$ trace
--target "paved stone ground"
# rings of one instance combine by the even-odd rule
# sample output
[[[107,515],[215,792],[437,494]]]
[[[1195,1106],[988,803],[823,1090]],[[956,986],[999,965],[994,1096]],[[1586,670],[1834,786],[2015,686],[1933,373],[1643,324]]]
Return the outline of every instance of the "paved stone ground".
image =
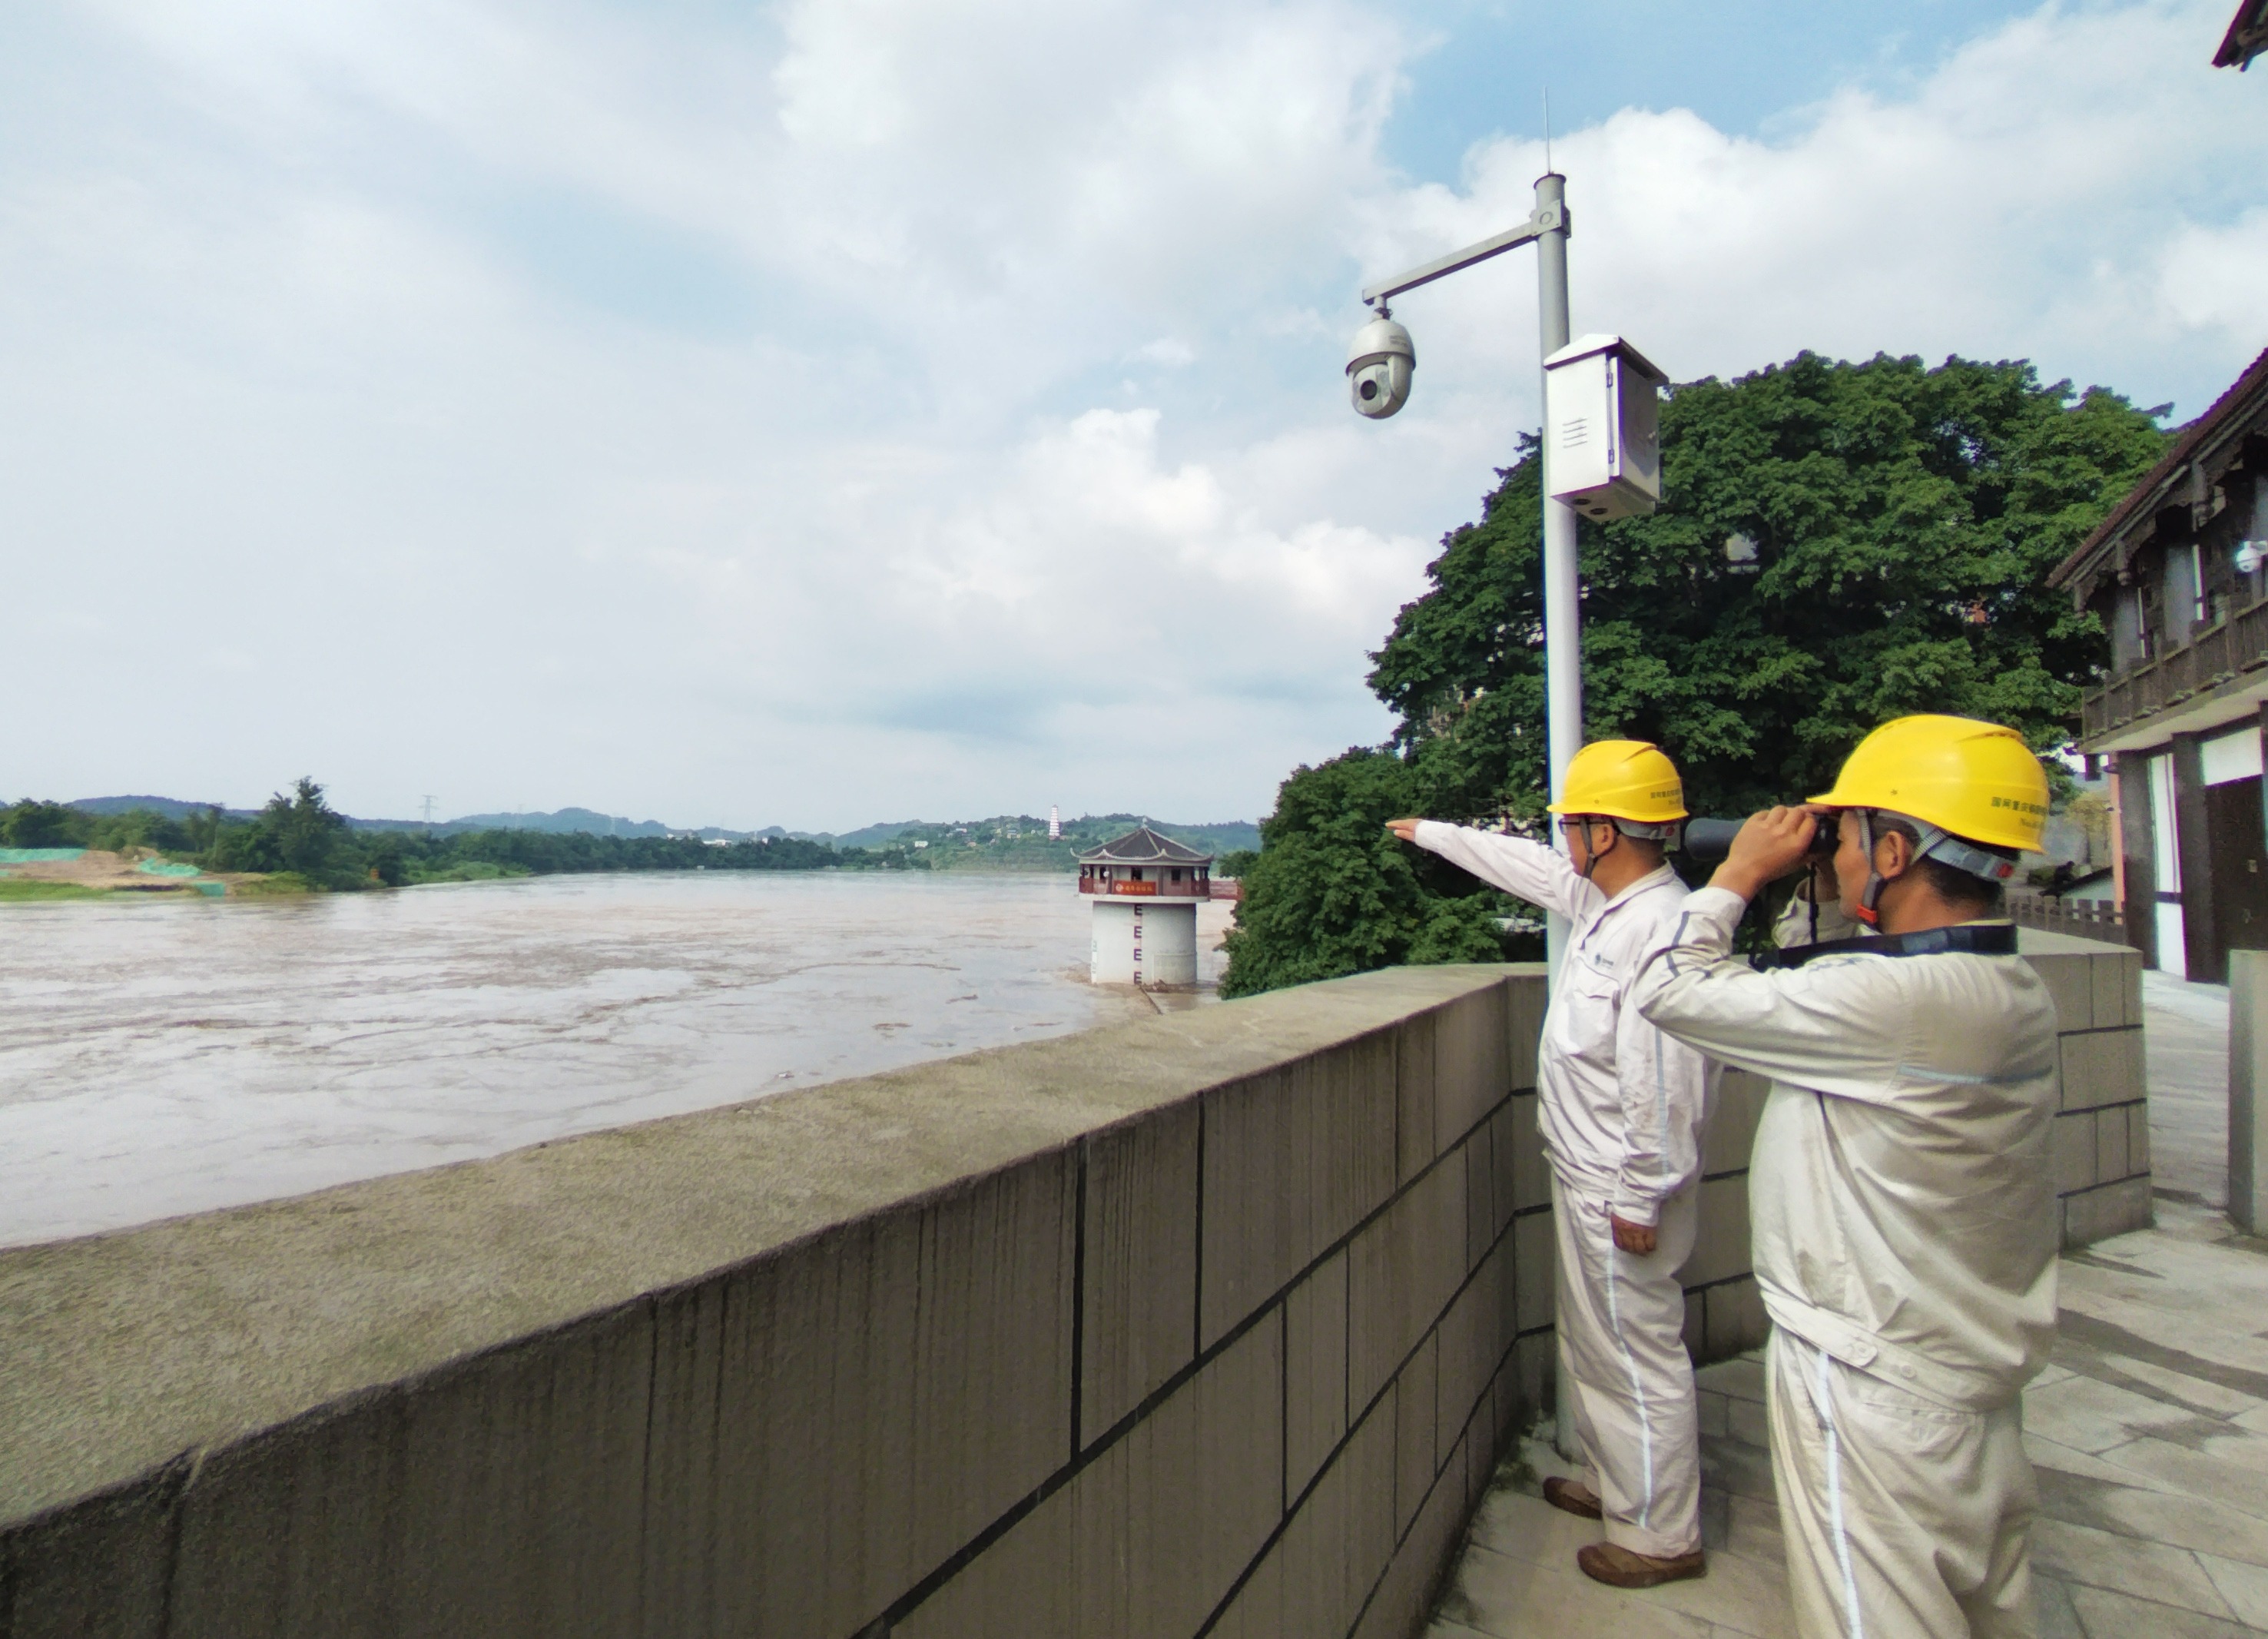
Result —
[[[2158,1224],[2065,1258],[2059,1340],[2051,1362],[2025,1394],[2026,1442],[2038,1475],[2043,1512],[2033,1537],[2042,1639],[2222,1639],[2268,1631],[2268,1242],[2237,1235],[2224,1215],[2226,991],[2146,977]],[[1428,1639],[1567,1639],[1590,1632],[1626,1639],[1708,1639],[1716,1634],[1771,1639],[1793,1633],[1764,1429],[1761,1357],[1749,1355],[1702,1371],[1706,1577],[1638,1594],[1608,1590],[1580,1576],[1572,1555],[1597,1527],[1549,1508],[1539,1497],[1542,1477],[1567,1470],[1545,1439],[1530,1439],[1484,1501]]]

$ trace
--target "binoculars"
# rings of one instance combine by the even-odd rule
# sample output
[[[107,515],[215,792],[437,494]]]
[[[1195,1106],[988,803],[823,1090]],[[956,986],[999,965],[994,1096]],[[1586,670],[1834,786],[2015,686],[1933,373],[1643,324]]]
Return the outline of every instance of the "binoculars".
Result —
[[[1714,864],[1727,857],[1734,838],[1746,821],[1738,819],[1692,818],[1684,823],[1682,852],[1696,861]],[[1838,847],[1838,832],[1830,816],[1820,820],[1806,857],[1814,861],[1831,859]]]

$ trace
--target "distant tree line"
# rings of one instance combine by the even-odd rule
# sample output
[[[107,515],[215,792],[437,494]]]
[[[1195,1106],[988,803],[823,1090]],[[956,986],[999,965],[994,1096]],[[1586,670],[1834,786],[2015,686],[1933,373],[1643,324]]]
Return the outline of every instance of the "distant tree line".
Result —
[[[927,862],[903,848],[838,849],[826,843],[782,837],[716,845],[688,837],[626,837],[498,829],[444,834],[358,831],[328,804],[322,786],[304,777],[287,793],[278,793],[251,819],[232,818],[216,808],[176,820],[144,808],[120,815],[92,815],[62,803],[26,800],[0,808],[0,846],[20,848],[147,849],[213,871],[294,875],[311,887],[335,890],[549,874],[691,870],[926,869]]]

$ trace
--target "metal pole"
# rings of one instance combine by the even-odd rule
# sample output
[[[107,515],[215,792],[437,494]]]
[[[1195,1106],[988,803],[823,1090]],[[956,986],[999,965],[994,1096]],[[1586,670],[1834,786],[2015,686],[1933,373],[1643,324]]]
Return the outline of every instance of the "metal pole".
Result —
[[[1583,742],[1580,600],[1577,558],[1577,514],[1572,506],[1551,499],[1548,455],[1543,473],[1543,526],[1548,771],[1550,799],[1557,802],[1563,795],[1567,766]],[[1563,175],[1549,172],[1535,184],[1538,214],[1549,210],[1554,225],[1538,238],[1540,341],[1546,358],[1571,341],[1566,247],[1568,233]],[[1565,919],[1555,914],[1548,919],[1547,947],[1551,984],[1555,986],[1569,931]],[[1555,825],[1550,834],[1553,845],[1565,846]]]
[[[1583,742],[1576,513],[1571,506],[1551,499],[1548,455],[1543,455],[1543,554],[1548,772],[1550,799],[1557,802],[1564,794],[1567,766]],[[1540,356],[1547,358],[1571,340],[1566,252],[1567,230],[1562,174],[1548,172],[1535,185],[1537,211],[1550,210],[1555,225],[1538,239]],[[1553,1443],[1563,1459],[1579,1465],[1584,1460],[1573,1421],[1571,1386],[1555,1372]],[[1547,921],[1548,985],[1556,996],[1570,931],[1568,920],[1554,912]],[[1554,823],[1548,833],[1553,846],[1565,848],[1565,838]],[[1549,449],[1547,388],[1541,413],[1546,417],[1544,449]]]

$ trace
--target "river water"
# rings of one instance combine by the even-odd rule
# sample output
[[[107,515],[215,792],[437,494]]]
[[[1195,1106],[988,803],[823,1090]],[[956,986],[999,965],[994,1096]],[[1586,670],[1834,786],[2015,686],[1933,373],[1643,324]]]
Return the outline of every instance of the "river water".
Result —
[[[1086,984],[1089,913],[1068,877],[827,873],[677,873],[549,877],[288,900],[85,902],[0,908],[0,1245],[56,1238],[498,1152],[544,1140],[1150,1014],[1149,1000]],[[1211,978],[1226,905],[1200,906],[1200,959]]]

